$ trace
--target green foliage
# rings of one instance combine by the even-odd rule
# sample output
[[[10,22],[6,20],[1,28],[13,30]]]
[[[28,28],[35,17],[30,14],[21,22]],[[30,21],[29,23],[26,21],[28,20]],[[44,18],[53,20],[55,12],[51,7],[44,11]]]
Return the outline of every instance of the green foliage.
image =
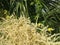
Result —
[[[10,0],[10,12],[11,14],[14,13],[18,16],[16,17],[20,17],[20,15],[25,15],[27,18],[28,14],[28,10],[27,5],[27,0]]]

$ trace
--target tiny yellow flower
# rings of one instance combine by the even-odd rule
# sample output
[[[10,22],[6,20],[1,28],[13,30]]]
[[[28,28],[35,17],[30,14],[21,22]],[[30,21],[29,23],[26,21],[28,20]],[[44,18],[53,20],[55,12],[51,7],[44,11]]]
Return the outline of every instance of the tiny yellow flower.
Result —
[[[53,28],[48,28],[49,33],[50,32],[54,30]]]
[[[42,23],[38,23],[37,25],[38,27],[42,27],[44,25]]]

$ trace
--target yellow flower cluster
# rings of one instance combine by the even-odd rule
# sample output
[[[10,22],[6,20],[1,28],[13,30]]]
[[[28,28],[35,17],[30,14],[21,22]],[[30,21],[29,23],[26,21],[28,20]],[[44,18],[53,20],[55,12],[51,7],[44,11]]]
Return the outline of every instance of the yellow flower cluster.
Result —
[[[41,23],[39,23],[38,22],[37,27],[42,28],[45,26]],[[50,32],[54,30],[53,28],[47,28],[47,31]]]

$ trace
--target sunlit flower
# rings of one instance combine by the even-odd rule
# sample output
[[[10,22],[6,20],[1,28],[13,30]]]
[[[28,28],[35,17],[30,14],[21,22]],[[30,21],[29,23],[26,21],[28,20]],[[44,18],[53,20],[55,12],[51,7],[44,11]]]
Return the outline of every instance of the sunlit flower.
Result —
[[[54,30],[53,28],[48,28],[49,33],[50,32]]]
[[[40,27],[41,28],[45,26],[41,23],[39,23],[38,22],[37,27]]]

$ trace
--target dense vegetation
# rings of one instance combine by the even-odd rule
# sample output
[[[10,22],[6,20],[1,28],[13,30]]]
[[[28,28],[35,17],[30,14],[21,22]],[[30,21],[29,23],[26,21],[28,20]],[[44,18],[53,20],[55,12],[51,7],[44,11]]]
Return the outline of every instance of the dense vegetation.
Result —
[[[48,34],[50,33],[51,34],[53,35],[57,33],[60,33],[60,0],[0,0],[0,26],[2,24],[2,27],[4,26],[3,23],[5,23],[5,20],[8,19],[8,22],[11,16],[14,15],[15,19],[17,19],[17,22],[21,16],[23,16],[27,18],[30,17],[30,21],[35,24],[36,27],[41,28],[41,25],[44,25],[43,27],[48,26],[48,28],[47,28],[48,31],[47,32]],[[40,29],[37,29],[37,32],[40,33]],[[16,26],[13,24],[13,26]],[[10,19],[13,20],[13,19]],[[6,28],[7,26],[5,27]],[[9,24],[8,25],[9,26]],[[23,20],[23,19],[22,19]],[[13,22],[12,22],[13,23]],[[35,23],[36,23],[36,24]],[[7,24],[6,25],[7,25]],[[10,27],[9,27],[10,28]],[[34,28],[34,27],[33,27]],[[35,29],[36,30],[36,29]],[[45,29],[44,29],[45,30]]]
[[[25,15],[27,18],[29,16],[30,17],[32,22],[36,22],[36,19],[38,23],[43,23],[44,25],[48,25],[53,28],[55,28],[55,32],[54,30],[55,33],[60,32],[59,29],[60,31],[60,1],[58,0],[0,0],[0,11],[1,13],[4,9],[5,10],[9,11],[10,14],[13,14],[17,16],[18,17],[20,17],[20,15]],[[1,14],[0,16],[2,16]],[[4,16],[3,15],[3,17],[4,17]]]

